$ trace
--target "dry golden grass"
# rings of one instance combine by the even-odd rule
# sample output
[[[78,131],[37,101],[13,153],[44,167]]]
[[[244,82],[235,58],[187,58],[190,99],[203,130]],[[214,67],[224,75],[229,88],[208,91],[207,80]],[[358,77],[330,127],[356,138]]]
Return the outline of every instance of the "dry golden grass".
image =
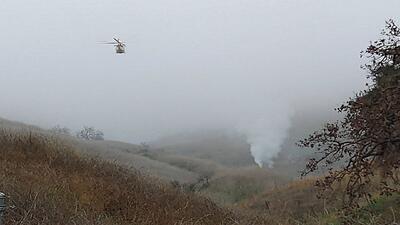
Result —
[[[147,158],[148,157],[155,160],[166,163],[173,166],[196,174],[201,177],[211,177],[215,175],[223,166],[215,163],[211,161],[202,159],[187,157],[172,153],[155,152],[151,152],[147,154]],[[186,182],[189,183],[191,182]]]
[[[0,129],[0,190],[8,195],[8,204],[13,207],[8,209],[5,215],[5,224],[34,225],[123,225],[131,224],[140,225],[197,225],[201,224],[214,225],[232,224],[255,225],[309,225],[338,224],[332,213],[322,211],[325,209],[332,210],[332,204],[327,208],[325,203],[316,199],[312,180],[296,181],[282,188],[260,185],[271,190],[241,204],[241,209],[229,209],[220,207],[206,198],[183,192],[159,181],[108,162],[101,161],[80,156],[75,149],[61,139],[49,136],[39,130],[19,129]],[[226,184],[225,179],[241,180],[246,177],[268,179],[275,177],[255,169],[249,169],[220,173],[216,177],[223,181],[220,185]],[[392,213],[385,209],[386,200],[382,200],[379,205],[371,205],[380,210],[378,214],[367,215],[363,221],[379,221],[374,223],[368,222],[358,224],[381,224],[383,213]],[[390,205],[395,211],[397,202],[393,200]],[[266,210],[265,201],[269,202],[270,209]],[[245,183],[249,184],[254,181],[244,179]],[[397,211],[393,215],[400,216]]]
[[[294,181],[290,183],[286,186],[277,188],[273,190],[268,191],[261,195],[255,196],[254,198],[247,201],[242,204],[242,207],[249,208],[257,210],[265,211],[267,210],[275,214],[276,213],[288,215],[305,215],[309,213],[314,213],[324,208],[324,200],[319,200],[316,196],[317,191],[314,185],[315,180],[310,179],[302,180]]]
[[[215,176],[210,179],[209,187],[203,190],[202,194],[211,198],[222,205],[236,205],[247,199],[258,195],[268,190],[272,190],[289,182],[289,180],[273,173],[266,169],[255,166],[250,167],[236,168],[229,168],[221,169]]]
[[[400,195],[396,195],[389,197],[381,196],[376,192],[370,201],[365,200],[360,204],[360,208],[352,213],[352,218],[345,216],[346,212],[342,210],[342,201],[344,196],[344,184],[338,184],[331,190],[324,194],[325,198],[317,198],[317,194],[320,191],[315,187],[315,183],[318,177],[309,177],[305,179],[293,181],[284,186],[273,189],[242,202],[239,206],[245,211],[250,211],[251,214],[264,215],[272,220],[272,224],[283,224],[332,225],[339,225],[342,220],[346,217],[351,220],[351,225],[385,225],[393,224],[400,215]],[[379,178],[371,184],[371,190],[375,190],[374,186],[379,185]]]
[[[65,224],[220,224],[236,224],[237,219],[232,212],[218,207],[209,200],[175,190],[168,186],[119,167],[113,164],[79,157],[73,150],[55,138],[49,137],[43,134],[27,131],[14,131],[0,130],[0,190],[7,193],[9,204],[13,206],[6,213],[6,224],[46,225]]]
[[[136,145],[112,141],[90,141],[80,140],[73,137],[63,135],[65,136],[57,136],[75,148],[81,153],[91,158],[95,157],[129,168],[135,169],[147,175],[151,175],[167,181],[176,180],[183,183],[195,182],[197,176],[196,173],[156,160],[144,156],[139,153],[140,148]]]

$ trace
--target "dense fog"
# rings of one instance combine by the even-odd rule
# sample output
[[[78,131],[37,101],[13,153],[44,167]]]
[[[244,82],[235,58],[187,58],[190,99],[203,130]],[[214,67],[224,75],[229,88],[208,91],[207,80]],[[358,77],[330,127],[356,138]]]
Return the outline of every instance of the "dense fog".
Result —
[[[352,0],[327,1],[315,0],[222,0],[218,1],[152,0],[87,1],[69,0],[2,0],[0,8],[0,117],[34,124],[44,127],[51,127],[57,124],[77,130],[84,125],[94,126],[104,131],[106,138],[136,143],[153,140],[166,135],[187,130],[224,128],[237,130],[247,135],[257,161],[267,161],[277,153],[290,125],[290,118],[299,108],[333,108],[364,87],[366,72],[359,68],[363,62],[359,53],[368,46],[370,40],[376,39],[387,18],[399,19],[400,1]],[[121,38],[128,45],[126,54],[116,55],[113,46],[98,44],[104,41],[112,41],[113,37]]]

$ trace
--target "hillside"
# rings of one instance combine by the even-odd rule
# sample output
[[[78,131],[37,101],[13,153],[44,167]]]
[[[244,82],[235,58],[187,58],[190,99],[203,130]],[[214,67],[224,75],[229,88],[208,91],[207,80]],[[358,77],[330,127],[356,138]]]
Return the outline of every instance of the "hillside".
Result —
[[[84,141],[69,137],[64,137],[67,141],[77,148],[80,152],[88,155],[91,157],[95,157],[121,165],[127,168],[133,168],[145,174],[151,175],[166,180],[175,180],[186,183],[190,182],[194,182],[198,175],[197,174],[175,166],[143,156],[137,153],[139,148],[135,145],[111,141]]]
[[[196,131],[167,136],[151,143],[150,144],[153,148],[159,151],[168,153],[177,154],[183,156],[211,161],[217,164],[228,167],[243,167],[256,165],[250,151],[250,146],[244,136],[238,133],[224,130],[203,130],[199,131]]]
[[[137,154],[140,148],[137,145],[115,141],[87,141],[66,135],[55,134],[39,127],[0,118],[0,129],[15,130],[31,130],[46,136],[54,136],[54,137],[62,140],[70,145],[80,153],[86,155],[122,165],[127,168],[133,168],[145,174],[151,175],[166,180],[175,180],[186,183],[195,181],[198,175],[189,171],[155,160]]]
[[[253,167],[249,167],[229,169],[222,170],[215,174],[209,181],[209,185],[200,191],[201,195],[209,197],[219,204],[226,206],[236,206],[248,200],[261,194],[266,191],[271,191],[279,187],[286,185],[290,180],[267,170],[255,166]]]
[[[0,130],[0,191],[7,193],[9,208],[5,214],[6,224],[44,225],[57,224],[95,224],[99,225],[150,224],[215,224],[306,225],[327,225],[338,224],[336,213],[336,201],[322,201],[315,198],[314,179],[290,182],[277,175],[256,167],[229,169],[225,167],[215,170],[206,187],[198,189],[183,189],[142,173],[134,168],[129,169],[99,158],[92,159],[79,148],[85,145],[71,142],[62,137],[50,135],[38,127],[29,128],[21,124],[11,123],[9,127],[3,126]],[[387,224],[400,216],[399,203],[400,197],[383,198],[377,196],[374,202],[364,204],[358,224],[378,225]],[[107,142],[103,145],[132,147],[118,142]],[[341,195],[339,190],[332,200]]]
[[[0,190],[8,195],[7,201],[12,207],[7,210],[5,216],[7,224],[43,225],[58,224],[95,224],[99,225],[118,224],[182,224],[269,224],[273,218],[253,215],[244,211],[240,212],[235,209],[228,209],[219,206],[208,199],[182,189],[174,187],[153,177],[148,176],[135,169],[130,170],[99,158],[93,159],[84,154],[77,147],[82,146],[67,140],[63,137],[50,135],[40,128],[29,129],[22,124],[12,128],[3,126],[0,130]],[[212,191],[223,183],[228,182],[232,177],[237,176],[236,181],[248,174],[243,171],[237,175],[233,170],[231,174],[219,174],[211,183],[211,187],[207,192]],[[199,194],[208,195],[204,192]],[[229,196],[229,192],[224,193]]]
[[[320,107],[311,107],[308,109],[296,110],[291,119],[291,126],[281,146],[281,150],[278,155],[274,159],[274,171],[279,174],[295,178],[300,176],[300,171],[304,169],[307,159],[312,157],[312,152],[301,148],[295,144],[309,135],[329,121],[335,121],[339,119],[338,114],[333,110],[327,110]]]
[[[80,157],[72,146],[62,140],[29,130],[14,131],[2,128],[0,132],[1,153],[0,158],[0,189],[9,196],[8,203],[13,206],[5,214],[6,224],[50,224],[177,224],[232,224],[236,219],[232,213],[227,210],[219,208],[211,201],[181,192],[155,180],[137,172],[132,172],[107,162]]]
[[[242,202],[240,207],[244,209],[254,211],[258,214],[267,214],[276,217],[280,215],[280,220],[282,224],[296,224],[317,225],[340,225],[342,220],[346,218],[352,222],[347,224],[356,225],[397,225],[396,221],[400,218],[400,195],[396,194],[389,196],[382,196],[375,192],[370,201],[363,200],[360,204],[360,208],[353,213],[353,217],[349,217],[349,210],[341,210],[344,188],[339,186],[334,189],[324,198],[317,198],[318,189],[315,186],[316,177],[307,179],[294,181],[286,185],[268,191]],[[371,186],[378,186],[379,182],[374,182]],[[281,221],[285,217],[286,222]]]

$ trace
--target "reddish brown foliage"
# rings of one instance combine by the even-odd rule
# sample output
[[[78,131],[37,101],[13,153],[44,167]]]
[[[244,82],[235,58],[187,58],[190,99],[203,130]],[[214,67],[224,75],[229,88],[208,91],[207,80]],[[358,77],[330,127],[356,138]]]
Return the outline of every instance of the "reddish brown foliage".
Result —
[[[320,131],[316,132],[300,142],[300,146],[316,149],[318,157],[311,159],[306,168],[304,175],[317,170],[322,166],[329,168],[330,173],[316,184],[324,190],[330,189],[335,182],[346,182],[346,193],[345,206],[352,207],[357,205],[357,200],[363,197],[370,197],[371,190],[369,185],[374,177],[381,177],[381,183],[380,190],[382,194],[390,194],[394,192],[399,192],[400,180],[398,176],[398,171],[400,164],[400,48],[400,30],[391,19],[382,33],[384,38],[372,43],[365,52],[366,56],[371,59],[371,63],[366,66],[370,73],[373,83],[368,90],[362,92],[340,107],[338,111],[345,114],[344,120],[328,124]]]

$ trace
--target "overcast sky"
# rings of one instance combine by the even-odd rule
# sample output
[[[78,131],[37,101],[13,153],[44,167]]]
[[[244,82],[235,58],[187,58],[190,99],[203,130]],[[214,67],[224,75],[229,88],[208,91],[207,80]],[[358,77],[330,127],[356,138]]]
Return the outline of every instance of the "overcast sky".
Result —
[[[387,18],[400,19],[400,0],[250,0],[96,0],[0,0],[0,117],[49,127],[58,124],[77,129],[83,125],[92,125],[103,130],[108,138],[136,142],[147,140],[186,129],[232,127],[248,130],[274,129],[282,117],[283,131],[287,125],[286,118],[304,104],[310,106],[335,106],[362,88],[365,82],[365,72],[360,69],[359,52],[367,47],[369,41],[376,39]],[[102,41],[111,41],[114,36],[127,42],[127,54],[117,56],[112,46],[97,44]]]

